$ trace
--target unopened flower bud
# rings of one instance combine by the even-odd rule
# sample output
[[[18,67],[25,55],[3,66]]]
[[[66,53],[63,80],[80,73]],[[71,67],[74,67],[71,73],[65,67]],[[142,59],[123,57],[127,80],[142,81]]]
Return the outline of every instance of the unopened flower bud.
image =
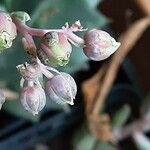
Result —
[[[5,101],[5,97],[2,91],[0,91],[0,111],[2,107],[2,105],[3,105]]]
[[[49,98],[57,103],[61,104],[65,104],[67,103],[71,105],[73,105],[74,104],[73,99],[75,99],[76,94],[77,92],[77,88],[76,84],[74,80],[69,74],[62,72],[62,73],[55,76],[47,81],[45,87],[46,94],[47,94]]]
[[[93,29],[89,31],[85,34],[84,38],[85,44],[84,42],[85,46],[83,49],[86,56],[91,59],[97,61],[103,60],[107,58],[117,50],[120,45],[120,43],[115,41],[116,40],[107,33],[107,32],[101,30],[95,29]]]
[[[44,64],[56,66],[58,65],[62,66],[66,65],[69,61],[70,56],[72,49],[71,45],[68,41],[66,36],[62,33],[58,32],[47,32],[43,37],[41,41],[41,48],[42,49],[38,50],[38,55],[41,60]]]
[[[22,104],[25,109],[26,110],[30,112],[34,115],[38,114],[44,107],[46,103],[46,98],[45,93],[43,89],[39,87],[34,85],[35,86],[30,86],[22,88],[21,91],[20,97],[21,101]]]
[[[9,14],[4,12],[0,11],[0,52],[4,51],[3,50],[3,49],[10,48],[14,39],[15,39],[17,33],[16,32],[16,27],[14,23],[13,23],[11,18]]]

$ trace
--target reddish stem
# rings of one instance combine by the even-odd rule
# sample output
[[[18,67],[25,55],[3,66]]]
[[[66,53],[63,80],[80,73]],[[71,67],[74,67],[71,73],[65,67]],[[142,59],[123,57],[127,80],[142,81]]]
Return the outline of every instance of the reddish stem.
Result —
[[[32,43],[34,46],[35,44],[33,44],[33,39],[32,41],[31,38],[32,40],[32,36],[38,36],[42,37],[45,33],[54,31],[57,32],[61,32],[65,34],[68,38],[69,39],[78,45],[80,45],[82,48],[84,44],[84,40],[78,36],[74,34],[72,29],[70,28],[66,29],[68,28],[62,29],[42,29],[32,28],[24,24],[16,18],[14,17],[12,17],[12,19],[18,30],[26,39],[30,44]],[[31,40],[32,42],[29,42]]]

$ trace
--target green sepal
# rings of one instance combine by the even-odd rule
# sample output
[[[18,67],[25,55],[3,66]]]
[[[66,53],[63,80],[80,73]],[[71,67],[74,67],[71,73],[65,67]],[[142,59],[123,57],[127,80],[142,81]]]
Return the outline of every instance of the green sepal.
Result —
[[[25,24],[27,21],[31,20],[31,18],[28,13],[27,13],[23,11],[16,11],[14,12],[11,13],[12,18],[14,16],[18,19],[23,23]]]

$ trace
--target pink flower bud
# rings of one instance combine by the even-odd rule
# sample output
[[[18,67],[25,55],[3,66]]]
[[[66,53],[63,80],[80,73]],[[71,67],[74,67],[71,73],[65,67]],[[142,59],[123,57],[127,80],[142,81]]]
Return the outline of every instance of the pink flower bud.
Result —
[[[0,91],[0,111],[2,107],[2,105],[3,105],[5,101],[5,97],[2,91]]]
[[[14,23],[13,23],[11,18],[9,14],[5,12],[0,11],[0,52],[2,52],[2,50],[7,48],[11,47],[12,43],[15,38],[17,33],[16,32],[16,27]]]
[[[41,48],[42,49],[38,50],[38,55],[42,62],[48,65],[54,65],[54,66],[58,65],[62,66],[66,65],[69,61],[70,56],[72,49],[71,45],[68,41],[66,36],[62,33],[58,32],[47,32],[43,37],[41,41]]]
[[[34,115],[39,113],[44,107],[46,103],[46,98],[45,93],[43,89],[39,87],[34,85],[35,86],[30,86],[22,88],[21,91],[20,97],[21,101],[22,104],[25,109],[26,110],[30,112]]]
[[[95,29],[93,29],[89,31],[85,34],[84,38],[85,44],[84,42],[85,46],[83,49],[86,56],[93,60],[98,61],[103,60],[107,58],[117,50],[120,45],[120,43],[115,41],[116,40],[107,33],[107,32],[101,30]]]
[[[73,105],[74,104],[73,99],[75,99],[76,94],[77,92],[77,88],[76,84],[74,80],[69,74],[62,72],[62,73],[55,76],[47,81],[45,87],[46,94],[47,94],[49,98],[57,103],[61,104],[65,104],[67,103],[71,105]]]

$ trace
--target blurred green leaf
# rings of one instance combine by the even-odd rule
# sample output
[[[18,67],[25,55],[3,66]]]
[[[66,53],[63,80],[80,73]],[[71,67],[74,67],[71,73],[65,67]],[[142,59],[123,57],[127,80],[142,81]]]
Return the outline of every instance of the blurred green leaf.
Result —
[[[9,12],[16,11],[24,11],[28,13],[29,14],[31,14],[34,10],[37,5],[42,1],[40,0],[31,0],[27,2],[27,0],[16,0],[18,1],[11,0],[7,0],[5,1],[10,1],[11,3],[9,10],[8,8]]]
[[[0,1],[4,1],[4,6],[5,4],[6,11],[10,12],[13,1],[14,0],[2,0]]]
[[[139,150],[150,150],[150,142],[149,138],[144,135],[144,133],[142,133],[138,132],[134,134],[133,139],[134,137],[134,142],[135,142],[137,147],[138,147]]]
[[[6,11],[6,7],[2,4],[0,4],[0,11]]]
[[[7,101],[7,103],[5,103],[4,108],[4,109],[8,109],[6,110],[13,115],[20,117],[24,117],[24,118],[33,122],[38,122],[40,118],[41,114],[33,116],[32,114],[24,110],[24,109],[21,104],[19,100],[16,100],[12,101]]]
[[[119,128],[123,126],[127,120],[131,112],[130,107],[128,105],[124,105],[120,110],[116,112],[112,118],[112,126],[115,128]]]
[[[86,0],[89,6],[89,7],[96,8],[96,6],[102,1],[100,0]]]
[[[108,143],[104,142],[100,142],[95,139],[88,131],[86,125],[84,124],[75,134],[73,141],[73,150],[114,150],[114,147]]]
[[[96,148],[95,146],[94,150],[115,150],[115,148],[111,145],[105,142],[100,142],[98,144],[97,142]]]
[[[83,1],[77,0],[72,1],[68,0],[45,0],[41,1],[32,14],[32,19],[31,23],[34,24],[38,25],[42,25],[42,27],[55,28],[61,28],[65,23],[66,22],[73,23],[79,19],[85,28],[95,27],[99,27],[105,24],[106,22],[106,18],[98,13],[95,8],[90,7],[86,0],[81,0]]]
[[[89,134],[85,126],[84,124],[76,133],[74,137],[74,142],[73,140],[74,148],[73,150],[92,150],[93,147],[95,143],[95,139]]]
[[[1,0],[0,3],[0,10],[2,11],[6,11],[8,6],[8,0]]]

